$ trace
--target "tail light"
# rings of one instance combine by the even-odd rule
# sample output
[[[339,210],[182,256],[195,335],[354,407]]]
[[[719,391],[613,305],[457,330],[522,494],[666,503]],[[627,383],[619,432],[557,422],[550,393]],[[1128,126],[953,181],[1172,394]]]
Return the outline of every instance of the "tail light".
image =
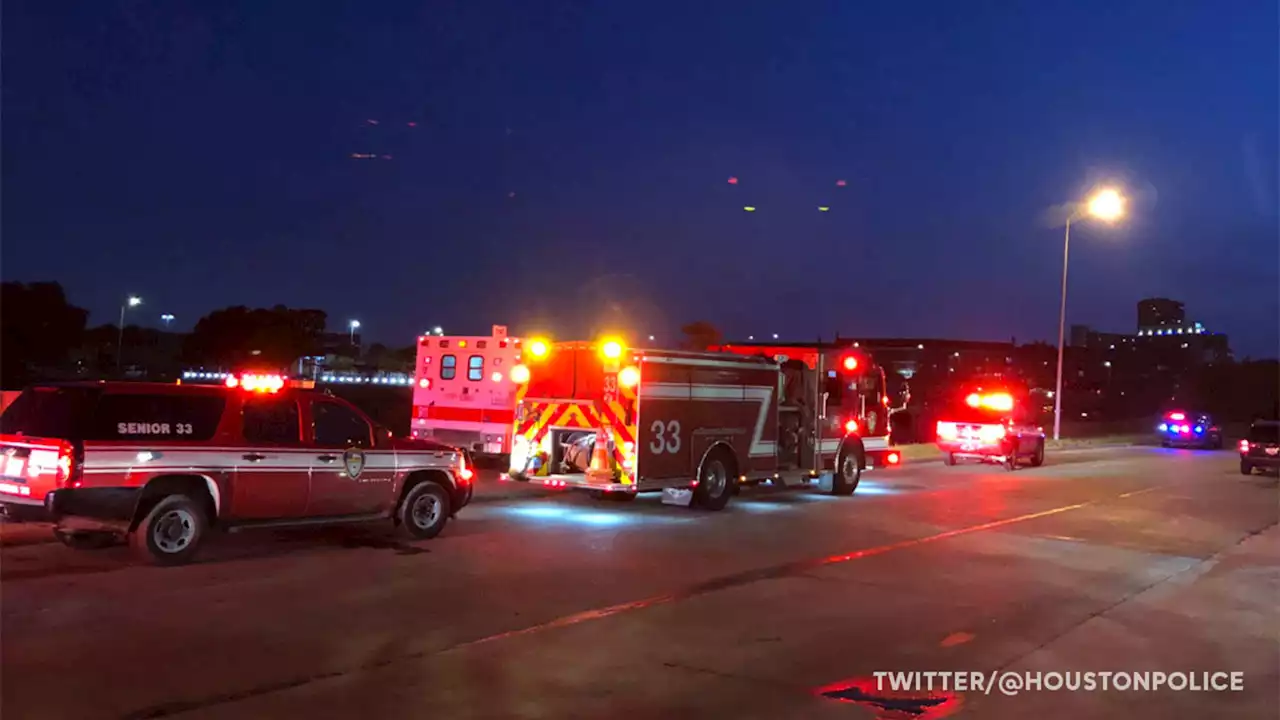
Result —
[[[846,433],[852,434],[858,432],[859,427],[857,422],[855,419],[851,419],[846,422],[844,426]]]
[[[901,460],[899,453],[895,452],[891,452],[887,455],[886,460],[889,465],[896,465],[900,464]]]
[[[458,477],[464,482],[469,482],[474,478],[474,473],[468,466],[466,455],[464,453],[459,456],[459,462]]]
[[[1241,440],[1239,443],[1239,448],[1240,452],[1245,453],[1249,452],[1251,448],[1251,443],[1247,440]]]
[[[936,435],[939,440],[948,441],[955,440],[958,436],[958,430],[956,424],[951,422],[943,422],[939,421],[936,427]]]

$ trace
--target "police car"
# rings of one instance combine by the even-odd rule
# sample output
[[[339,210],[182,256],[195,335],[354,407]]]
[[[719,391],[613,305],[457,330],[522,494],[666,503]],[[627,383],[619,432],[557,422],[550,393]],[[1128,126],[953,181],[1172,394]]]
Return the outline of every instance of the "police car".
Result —
[[[224,386],[113,382],[87,382],[39,385],[26,390],[0,415],[0,507],[10,518],[53,521],[57,538],[73,548],[97,548],[123,535],[159,565],[188,563],[212,530],[389,520],[417,539],[435,538],[474,492],[466,452],[428,441],[394,438],[350,403],[275,375],[245,374],[229,378]]]

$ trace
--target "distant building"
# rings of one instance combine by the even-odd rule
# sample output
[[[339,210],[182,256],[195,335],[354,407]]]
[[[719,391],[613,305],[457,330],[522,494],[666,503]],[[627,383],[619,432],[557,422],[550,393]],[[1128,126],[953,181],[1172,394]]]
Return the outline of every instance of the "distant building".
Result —
[[[1158,330],[1164,328],[1176,328],[1186,325],[1186,316],[1184,303],[1166,298],[1148,298],[1138,301],[1137,306],[1137,326],[1139,330]]]

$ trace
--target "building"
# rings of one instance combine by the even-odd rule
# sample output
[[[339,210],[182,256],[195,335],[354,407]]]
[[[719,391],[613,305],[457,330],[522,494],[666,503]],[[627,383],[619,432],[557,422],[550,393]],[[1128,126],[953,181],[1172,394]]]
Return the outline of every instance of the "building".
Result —
[[[1149,298],[1138,301],[1137,306],[1137,326],[1139,330],[1155,330],[1180,327],[1186,324],[1186,316],[1184,303],[1166,298]]]

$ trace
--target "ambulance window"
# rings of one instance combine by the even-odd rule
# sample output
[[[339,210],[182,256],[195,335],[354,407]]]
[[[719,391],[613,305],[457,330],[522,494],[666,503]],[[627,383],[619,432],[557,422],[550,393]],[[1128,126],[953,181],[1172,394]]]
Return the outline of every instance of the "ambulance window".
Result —
[[[483,356],[477,355],[471,355],[468,360],[468,381],[479,381],[483,379],[483,372],[484,360]]]
[[[456,372],[456,356],[450,354],[442,357],[440,377],[445,380],[449,380],[454,379]]]
[[[299,410],[296,402],[288,398],[253,396],[245,399],[242,411],[242,430],[244,438],[251,443],[277,445],[298,445],[301,441],[301,427]]]

